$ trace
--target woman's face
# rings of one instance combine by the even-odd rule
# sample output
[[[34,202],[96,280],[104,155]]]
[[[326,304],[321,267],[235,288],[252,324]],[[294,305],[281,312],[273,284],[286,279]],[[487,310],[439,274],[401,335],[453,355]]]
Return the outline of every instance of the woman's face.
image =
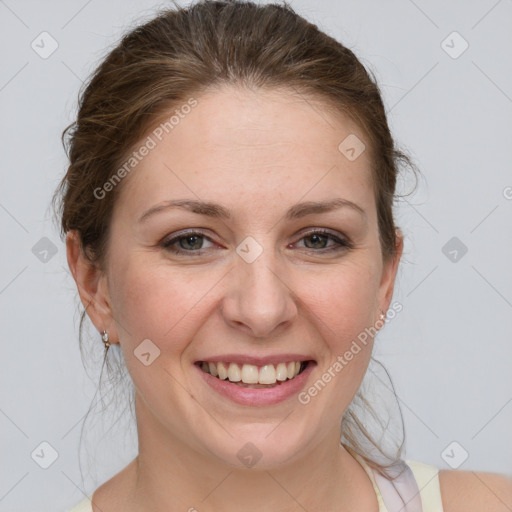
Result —
[[[361,130],[346,118],[328,113],[314,98],[298,96],[291,91],[250,91],[230,87],[213,90],[196,97],[196,107],[184,109],[168,134],[162,128],[149,134],[155,145],[145,137],[139,145],[152,146],[125,178],[112,218],[107,273],[102,279],[105,301],[111,308],[113,320],[97,320],[99,330],[106,327],[112,340],[119,341],[136,390],[139,436],[159,436],[209,457],[242,467],[245,454],[259,459],[258,467],[272,467],[305,455],[328,436],[338,435],[342,416],[361,384],[371,354],[372,339],[363,344],[358,336],[378,321],[380,309],[388,309],[397,262],[383,263],[371,179],[369,154],[354,137],[367,144]],[[200,361],[236,363],[246,380],[287,379],[271,387],[247,387],[221,380],[200,368]],[[187,207],[162,207],[172,200],[217,204],[200,212]],[[304,372],[292,379],[295,361],[310,361]],[[338,201],[335,208],[308,207]],[[235,365],[230,377],[238,379]],[[214,364],[212,372],[223,370]],[[352,349],[351,360],[344,355]],[[156,206],[163,208],[144,214]]]

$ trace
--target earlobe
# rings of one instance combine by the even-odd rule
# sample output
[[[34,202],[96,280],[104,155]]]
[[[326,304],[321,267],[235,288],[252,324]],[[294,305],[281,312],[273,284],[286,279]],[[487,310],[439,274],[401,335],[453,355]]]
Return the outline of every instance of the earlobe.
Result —
[[[105,277],[98,267],[91,262],[83,252],[80,246],[80,240],[79,235],[74,229],[66,235],[66,248],[68,265],[76,284],[80,297],[82,303],[89,317],[99,332],[112,325],[112,317],[110,303],[107,290],[104,284]]]

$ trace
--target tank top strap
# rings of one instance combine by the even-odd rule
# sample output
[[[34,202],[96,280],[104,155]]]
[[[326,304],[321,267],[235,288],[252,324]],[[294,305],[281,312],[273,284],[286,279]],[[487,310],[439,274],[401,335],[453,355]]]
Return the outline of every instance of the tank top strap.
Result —
[[[367,473],[373,485],[379,506],[379,512],[430,512],[423,508],[420,490],[414,474],[407,462],[403,460],[404,469],[398,477],[392,482],[367,465],[363,458],[356,454],[355,457]]]
[[[389,480],[375,471],[373,471],[375,482],[381,494],[387,512],[425,512],[422,505],[421,494],[414,474],[409,465],[404,462],[404,469],[399,476],[392,481]]]
[[[439,475],[439,469],[435,466],[423,463],[419,461],[411,460],[407,460],[405,461],[413,472],[416,482],[419,488],[424,512],[443,512],[443,506],[441,494]]]

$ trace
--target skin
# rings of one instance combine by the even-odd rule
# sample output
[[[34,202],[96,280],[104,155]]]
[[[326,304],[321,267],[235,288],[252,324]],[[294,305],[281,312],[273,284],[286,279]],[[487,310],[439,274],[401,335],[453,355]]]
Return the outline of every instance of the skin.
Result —
[[[87,312],[98,331],[108,330],[111,343],[119,343],[136,390],[135,402],[139,442],[139,457],[94,493],[93,510],[103,510],[186,510],[195,507],[202,512],[242,510],[249,512],[267,510],[270,502],[275,510],[377,510],[378,505],[371,482],[358,462],[339,444],[340,422],[365,376],[373,344],[372,339],[307,406],[293,397],[278,405],[257,407],[238,405],[221,396],[205,384],[192,363],[225,353],[262,355],[294,352],[311,356],[317,363],[304,389],[316,381],[365,329],[376,324],[380,310],[388,310],[404,241],[398,231],[397,256],[383,261],[380,245],[368,150],[351,162],[338,149],[338,144],[353,133],[369,147],[361,130],[346,117],[328,112],[320,102],[285,90],[257,91],[228,87],[208,91],[196,97],[198,104],[137,166],[124,181],[112,216],[106,272],[102,273],[80,253],[76,233],[70,232],[67,239],[68,261]],[[199,199],[220,203],[232,212],[232,220],[216,219],[177,208],[137,221],[146,210],[171,199]],[[360,205],[365,215],[346,208],[289,221],[283,218],[287,209],[298,202],[328,200],[341,197]],[[191,227],[205,233],[196,246],[185,239],[173,245],[189,253],[178,256],[162,246],[162,242]],[[311,228],[324,228],[351,242],[351,247],[329,252],[321,249],[337,246],[335,240],[304,237]],[[264,250],[254,262],[248,264],[235,250],[247,236],[252,236]],[[161,350],[158,358],[145,367],[133,352],[147,338]],[[250,441],[263,455],[252,469],[245,468],[236,455]]]

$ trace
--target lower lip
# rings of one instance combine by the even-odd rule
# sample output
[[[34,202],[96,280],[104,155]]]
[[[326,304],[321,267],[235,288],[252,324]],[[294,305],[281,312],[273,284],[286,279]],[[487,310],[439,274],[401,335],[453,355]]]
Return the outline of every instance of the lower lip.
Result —
[[[196,365],[194,365],[208,385],[220,394],[230,399],[234,402],[241,405],[256,406],[261,406],[277,404],[282,402],[297,394],[304,386],[315,365],[316,364],[310,360],[304,371],[292,379],[284,381],[282,383],[270,388],[247,388],[234,384],[227,380],[222,380],[207,373],[202,370]]]

